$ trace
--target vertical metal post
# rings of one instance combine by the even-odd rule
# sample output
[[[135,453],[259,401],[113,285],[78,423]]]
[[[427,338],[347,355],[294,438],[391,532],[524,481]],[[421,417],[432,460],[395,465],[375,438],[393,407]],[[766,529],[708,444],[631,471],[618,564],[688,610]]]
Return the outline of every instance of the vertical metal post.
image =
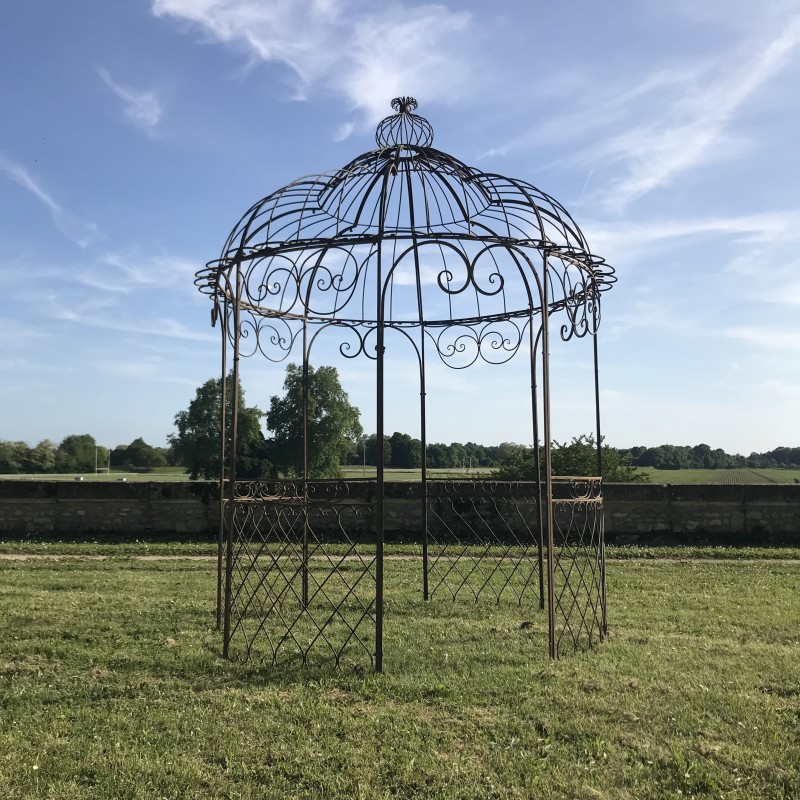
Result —
[[[599,377],[597,331],[596,326],[592,334],[593,350],[594,384],[595,406],[596,440],[597,474],[598,478],[602,476],[602,440],[600,420]],[[596,317],[596,311],[592,313]]]
[[[241,281],[241,266],[237,261],[236,270],[236,288],[233,311],[234,343],[231,398],[232,402],[230,449],[229,496],[227,514],[228,519],[226,549],[226,567],[223,656],[228,658],[231,635],[233,544],[235,512],[235,494],[238,439],[239,381]]]
[[[375,669],[378,673],[383,671],[383,624],[384,558],[384,323],[381,280],[381,252],[379,248],[378,253],[378,308],[376,334],[376,448],[377,454],[376,477],[376,615]]]
[[[539,586],[539,606],[542,611],[545,607],[544,556],[544,517],[540,454],[537,374],[536,369],[536,353],[542,331],[541,326],[534,337],[533,331],[533,314],[531,314],[529,326],[531,382],[532,419],[533,431],[533,437],[534,475],[536,483],[536,491],[538,526],[537,551]],[[544,314],[546,309],[542,309]]]
[[[309,510],[308,505],[309,501],[308,484],[308,443],[309,367],[307,333],[307,320],[303,320],[303,370],[302,374],[303,418],[302,424],[303,432],[303,530],[301,563],[302,599],[302,606],[305,610],[308,606],[308,588],[309,574],[308,570],[309,556]]]
[[[546,511],[548,588],[549,648],[550,656],[554,660],[557,656],[555,634],[555,590],[554,583],[555,563],[553,524],[553,491],[551,449],[551,418],[549,354],[549,265],[547,252],[544,257],[542,324],[542,371],[543,397],[545,481],[546,485]]]
[[[383,280],[383,238],[387,209],[387,184],[391,175],[396,174],[396,164],[391,164],[384,170],[380,201],[380,212],[377,254],[376,283],[376,452],[376,615],[375,669],[379,673],[383,671],[384,558],[385,501],[384,458],[384,369],[385,347],[385,302]]]
[[[426,385],[425,362],[425,333],[424,323],[420,325],[421,337],[421,347],[419,355],[420,363],[420,395],[421,433],[421,488],[422,520],[422,551],[423,573],[423,597],[425,601],[429,600],[428,548],[429,543],[427,499],[428,495],[427,478],[427,441],[426,418]]]
[[[408,208],[410,228],[412,232],[413,242],[412,252],[414,261],[416,285],[416,296],[421,337],[420,348],[417,354],[419,359],[420,379],[421,474],[422,548],[423,574],[423,599],[427,601],[429,597],[428,552],[427,476],[427,447],[426,414],[425,357],[425,348],[424,311],[422,299],[422,280],[419,256],[419,249],[416,235],[415,208],[413,198],[413,184],[411,178],[411,170],[405,169],[405,176],[408,195]]]
[[[220,320],[221,334],[222,338],[220,404],[219,497],[219,514],[217,552],[217,599],[216,622],[217,630],[222,630],[222,621],[224,600],[223,591],[224,582],[223,577],[225,516],[225,453],[227,410],[226,406],[227,398],[226,386],[227,382],[227,312],[228,308],[227,300],[223,300],[222,314],[219,314],[219,306],[215,307]]]
[[[599,326],[598,313],[599,296],[595,296],[593,311],[593,350],[596,428],[597,446],[597,474],[602,479],[602,440],[600,420],[598,333]],[[601,622],[600,639],[604,639],[607,633],[606,576],[605,544],[603,511],[603,506],[600,506],[600,524],[598,550],[598,554],[600,561],[601,585]]]

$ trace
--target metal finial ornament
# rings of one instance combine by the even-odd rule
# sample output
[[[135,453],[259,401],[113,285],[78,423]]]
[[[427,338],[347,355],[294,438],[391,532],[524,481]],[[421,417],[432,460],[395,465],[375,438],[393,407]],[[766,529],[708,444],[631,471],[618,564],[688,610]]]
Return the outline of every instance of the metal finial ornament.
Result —
[[[432,147],[433,131],[412,97],[398,97],[375,133],[378,147],[329,172],[299,179],[257,201],[236,223],[218,258],[197,273],[196,283],[219,310],[223,378],[232,364],[231,398],[222,382],[220,458],[222,463],[218,565],[218,624],[223,630],[223,654],[232,659],[305,664],[328,660],[339,666],[365,662],[379,672],[383,669],[384,539],[389,521],[384,464],[384,379],[399,355],[416,359],[419,381],[420,481],[404,486],[402,497],[417,506],[423,600],[507,601],[546,608],[552,658],[595,644],[606,636],[606,592],[601,478],[554,477],[551,471],[551,343],[589,340],[594,358],[594,419],[597,444],[597,476],[601,474],[598,342],[601,297],[615,282],[614,270],[592,252],[575,220],[558,201],[528,182],[480,170]],[[530,394],[520,414],[530,414],[534,465],[530,482],[435,480],[428,473],[427,379],[433,358],[454,370],[506,362],[523,357]],[[314,480],[309,471],[310,364],[338,358],[362,360],[375,374],[376,478],[344,481]],[[303,364],[303,408],[296,426],[303,434],[303,474],[279,479],[243,479],[237,458],[239,379],[244,368],[287,361],[293,353]]]
[[[418,107],[417,99],[410,97],[396,97],[391,102],[391,107],[397,113],[384,119],[378,126],[376,133],[376,141],[379,147],[389,147],[408,146],[420,148],[427,148],[431,146],[433,141],[433,129],[429,122],[423,117],[413,113]]]
[[[391,102],[392,109],[399,113],[403,113],[407,114],[412,112],[418,108],[418,103],[414,97],[404,97],[406,96],[394,98]]]

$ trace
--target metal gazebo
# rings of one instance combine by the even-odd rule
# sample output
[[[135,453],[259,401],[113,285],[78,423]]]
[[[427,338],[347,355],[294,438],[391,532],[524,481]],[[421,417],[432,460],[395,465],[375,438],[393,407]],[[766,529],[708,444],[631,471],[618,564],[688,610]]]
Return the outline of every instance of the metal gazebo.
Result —
[[[422,557],[421,597],[538,603],[548,614],[550,657],[602,640],[606,631],[606,611],[597,347],[601,294],[615,282],[614,271],[590,251],[582,233],[563,205],[529,183],[478,170],[433,147],[432,125],[417,113],[413,97],[392,100],[394,113],[378,124],[375,148],[337,170],[296,180],[253,205],[234,227],[218,258],[198,272],[196,284],[213,300],[212,321],[220,323],[222,338],[222,393],[218,623],[223,630],[225,657],[269,662],[331,660],[337,665],[365,660],[376,670],[383,670],[385,543],[392,509],[411,506]],[[534,470],[528,482],[429,479],[426,454],[426,365],[433,357],[458,370],[479,362],[504,363],[521,352],[530,366]],[[377,477],[363,480],[311,480],[308,471],[309,371],[314,345],[332,336],[340,357],[368,359],[374,366],[377,449]],[[297,351],[303,362],[304,475],[281,480],[237,478],[238,397],[224,397],[227,390],[236,395],[244,359],[257,356],[279,363]],[[552,476],[550,354],[554,334],[565,341],[591,337],[594,362],[594,401],[598,466],[596,477]],[[422,459],[420,482],[402,488],[384,480],[384,407],[387,343],[401,342],[413,352],[418,365]]]

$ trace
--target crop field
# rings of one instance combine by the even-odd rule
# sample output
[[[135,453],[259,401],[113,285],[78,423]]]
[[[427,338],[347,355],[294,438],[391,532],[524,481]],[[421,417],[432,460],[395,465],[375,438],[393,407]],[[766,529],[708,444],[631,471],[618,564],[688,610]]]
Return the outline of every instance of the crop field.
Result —
[[[215,579],[213,561],[140,561],[130,552],[103,560],[0,560],[0,609],[5,625],[0,647],[0,791],[2,798],[243,798],[454,798],[625,798],[645,800],[679,797],[775,800],[800,796],[800,561],[616,561],[609,564],[609,640],[597,650],[550,662],[542,613],[528,606],[420,601],[416,561],[401,558],[387,564],[386,672],[299,670],[227,663],[220,658],[220,637],[213,628]]]
[[[746,484],[791,484],[800,483],[800,470],[786,469],[752,469],[748,468],[711,470],[703,469],[659,470],[652,468],[642,468],[641,471],[648,474],[652,483],[675,484],[715,484],[719,485]]]

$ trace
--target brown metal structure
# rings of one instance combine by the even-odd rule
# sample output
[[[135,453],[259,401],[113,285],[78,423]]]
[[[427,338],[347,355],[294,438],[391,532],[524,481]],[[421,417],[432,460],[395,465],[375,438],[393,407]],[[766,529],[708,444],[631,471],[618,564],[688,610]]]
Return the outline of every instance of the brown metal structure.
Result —
[[[337,665],[366,659],[378,672],[383,669],[384,577],[387,489],[383,464],[385,371],[388,345],[410,347],[419,367],[422,466],[420,483],[408,489],[419,510],[423,597],[537,603],[548,612],[551,657],[603,639],[607,627],[601,478],[553,477],[551,470],[550,342],[554,334],[564,340],[593,338],[597,442],[600,438],[597,338],[601,294],[615,282],[613,269],[592,254],[578,226],[558,202],[529,183],[477,170],[432,147],[433,131],[412,97],[392,100],[393,114],[377,126],[376,148],[332,172],[297,180],[253,205],[233,229],[219,258],[198,272],[197,284],[213,301],[212,321],[222,328],[222,378],[231,370],[235,395],[243,359],[259,356],[276,363],[300,351],[304,378],[303,429],[308,439],[308,370],[315,342],[332,336],[342,358],[365,358],[374,364],[378,463],[376,480],[310,481],[307,462],[302,479],[278,481],[244,481],[237,478],[237,397],[223,403],[221,454],[218,619],[227,658],[307,662],[329,658]],[[432,357],[457,370],[480,361],[502,364],[521,352],[529,358],[535,472],[530,483],[434,481],[427,476],[426,364]]]

